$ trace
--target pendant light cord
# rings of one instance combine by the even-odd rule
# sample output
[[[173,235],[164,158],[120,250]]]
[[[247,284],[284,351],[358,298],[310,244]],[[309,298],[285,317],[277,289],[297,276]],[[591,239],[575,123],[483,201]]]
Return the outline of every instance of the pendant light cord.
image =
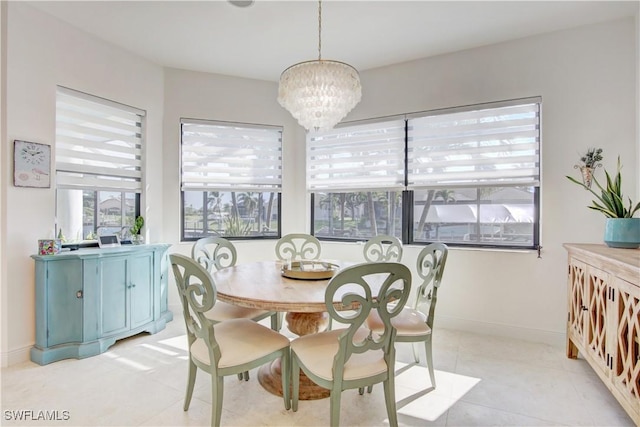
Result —
[[[321,58],[321,39],[322,19],[321,20],[322,12],[322,0],[319,0],[318,3],[319,3],[318,10],[318,59],[320,62]]]

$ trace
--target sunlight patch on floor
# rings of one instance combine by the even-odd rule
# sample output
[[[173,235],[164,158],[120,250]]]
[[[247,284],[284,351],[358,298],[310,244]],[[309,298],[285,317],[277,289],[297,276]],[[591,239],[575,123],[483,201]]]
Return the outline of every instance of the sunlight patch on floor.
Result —
[[[188,348],[188,343],[186,334],[182,335],[158,341],[158,343],[166,346],[175,348],[185,352],[187,352]]]
[[[435,370],[437,388],[396,410],[400,414],[428,421],[435,421],[444,414],[462,397],[481,381],[481,379],[443,371]],[[429,387],[430,387],[428,368],[420,366],[413,366],[396,377],[396,401],[400,401]],[[396,362],[396,369],[402,367],[404,363]]]

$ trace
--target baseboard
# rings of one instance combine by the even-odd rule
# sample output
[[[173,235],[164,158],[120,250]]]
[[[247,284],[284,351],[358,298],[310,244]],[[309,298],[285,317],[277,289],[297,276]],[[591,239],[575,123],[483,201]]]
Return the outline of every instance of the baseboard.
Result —
[[[0,363],[3,368],[20,363],[26,362],[30,360],[30,352],[31,346],[27,346],[25,347],[0,353]]]
[[[503,324],[491,323],[453,317],[442,315],[438,315],[436,321],[435,329],[440,328],[464,331],[486,335],[490,335],[522,340],[531,342],[542,343],[562,348],[566,345],[566,334],[563,332],[555,332],[514,326]]]

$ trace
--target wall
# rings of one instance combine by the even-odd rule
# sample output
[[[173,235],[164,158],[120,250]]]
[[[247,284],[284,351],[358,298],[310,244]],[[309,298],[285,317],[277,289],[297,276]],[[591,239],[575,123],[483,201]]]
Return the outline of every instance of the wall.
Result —
[[[180,243],[180,164],[175,160],[180,158],[180,118],[188,118],[283,126],[282,215],[281,227],[283,234],[304,230],[309,231],[308,223],[309,211],[304,184],[304,166],[300,169],[305,157],[304,131],[284,108],[277,103],[277,83],[175,69],[165,69],[164,149],[163,176],[165,191],[164,227],[166,240],[174,245],[170,251],[190,255],[192,242]],[[238,262],[263,259],[265,253],[274,253],[274,240],[254,242],[246,241],[235,242],[238,249]],[[169,288],[169,307],[175,313],[179,313],[181,309],[172,276]]]
[[[2,366],[28,358],[28,351],[35,341],[34,286],[34,265],[30,255],[37,251],[37,239],[50,237],[54,230],[55,208],[54,176],[51,189],[21,188],[14,187],[12,174],[13,140],[18,139],[48,144],[54,147],[56,85],[61,85],[143,109],[147,112],[147,138],[144,213],[147,220],[148,240],[162,241],[163,198],[161,167],[162,151],[163,69],[158,66],[79,31],[21,2],[7,2],[7,48],[2,51],[7,54],[6,137],[2,139],[7,154],[2,163],[2,195],[6,194],[7,212],[3,212],[2,265],[9,267],[2,279]]]
[[[449,257],[438,308],[438,325],[558,342],[563,342],[566,319],[566,255],[562,246],[563,242],[587,242],[602,243],[604,216],[586,208],[591,202],[590,195],[566,179],[565,175],[577,176],[573,166],[588,147],[602,147],[604,151],[604,167],[614,171],[618,154],[625,163],[623,185],[624,192],[632,197],[640,191],[638,169],[635,165],[638,153],[636,89],[637,42],[634,18],[621,20],[543,35],[382,68],[362,73],[363,99],[350,118],[363,118],[532,96],[542,96],[542,169],[541,232],[542,258],[533,252],[453,250]]]

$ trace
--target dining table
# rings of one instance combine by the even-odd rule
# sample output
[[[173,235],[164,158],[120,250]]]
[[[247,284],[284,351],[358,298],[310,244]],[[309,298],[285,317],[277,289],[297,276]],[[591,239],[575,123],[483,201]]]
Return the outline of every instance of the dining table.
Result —
[[[276,261],[272,260],[237,264],[211,273],[216,286],[217,296],[221,301],[243,307],[282,312],[286,312],[285,318],[288,330],[299,336],[322,332],[328,327],[329,319],[325,302],[325,290],[330,278],[314,279],[285,277],[286,270],[286,261]],[[263,388],[276,395],[282,395],[282,389],[280,363],[277,361],[261,367],[258,372],[258,379]],[[329,396],[329,390],[317,385],[301,373],[300,390],[299,399],[308,400],[324,398]],[[358,292],[357,286],[351,289],[347,287],[343,292],[336,294],[333,303],[337,310],[346,310],[356,308],[341,304],[341,296],[352,291]],[[318,260],[317,263],[329,263],[334,269],[334,275],[341,269],[356,263],[333,260]],[[377,294],[378,289],[372,289],[373,294]]]

